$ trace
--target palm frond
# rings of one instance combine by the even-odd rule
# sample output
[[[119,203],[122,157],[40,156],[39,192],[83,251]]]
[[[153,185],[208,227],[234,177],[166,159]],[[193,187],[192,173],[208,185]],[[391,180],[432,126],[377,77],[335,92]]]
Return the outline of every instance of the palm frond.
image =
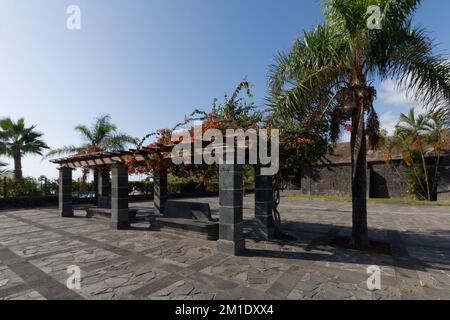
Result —
[[[0,120],[0,153],[10,156],[16,151],[18,151],[23,154],[36,154],[41,155],[43,150],[49,148],[46,143],[42,139],[43,133],[39,132],[35,130],[36,126],[33,125],[29,127],[25,127],[25,120],[22,118],[15,122],[9,118]]]
[[[74,129],[74,130],[79,132],[82,136],[82,138],[86,141],[94,141],[95,139],[94,135],[90,129],[87,126],[83,125],[77,125]]]
[[[69,146],[64,146],[60,148],[51,150],[41,159],[43,160],[51,158],[57,156],[66,156],[71,155],[82,152],[82,151],[87,149],[87,146],[77,147],[73,145],[67,145]]]
[[[115,151],[120,150],[124,150],[127,144],[132,144],[134,141],[133,137],[123,133],[118,133],[111,136],[106,137],[102,143],[102,147],[103,147],[108,150],[113,150]]]
[[[8,164],[1,161],[0,162],[0,176],[3,176],[8,175],[12,172],[7,168]]]
[[[368,59],[368,63],[370,71],[380,75],[384,79],[392,79],[396,81],[400,87],[405,88],[412,97],[430,107],[444,101],[450,101],[450,62],[441,55],[434,53],[435,45],[425,30],[419,27],[413,27],[410,21],[405,21],[404,25],[400,27],[381,31],[373,38]]]

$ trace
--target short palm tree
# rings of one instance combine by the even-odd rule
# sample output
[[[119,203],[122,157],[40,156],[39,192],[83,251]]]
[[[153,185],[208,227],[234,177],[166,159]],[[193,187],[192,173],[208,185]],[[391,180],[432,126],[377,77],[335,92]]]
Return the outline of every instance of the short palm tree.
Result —
[[[25,124],[25,120],[22,118],[15,122],[10,118],[7,118],[0,120],[0,154],[1,154],[14,158],[14,179],[23,179],[22,166],[22,159],[25,154],[33,154],[42,155],[43,150],[49,148],[41,138],[43,134],[35,130],[36,126],[26,127]]]
[[[91,126],[81,125],[76,125],[75,130],[80,133],[84,142],[81,146],[65,146],[61,148],[51,150],[43,159],[58,155],[64,155],[87,154],[102,151],[117,151],[125,149],[126,144],[136,142],[133,138],[123,133],[117,132],[117,126],[111,122],[111,118],[110,115],[100,115]],[[97,195],[98,172],[94,169],[94,183],[96,195]],[[84,168],[82,177],[83,183],[85,183],[89,172],[89,168]]]
[[[424,145],[425,140],[424,135],[428,134],[432,125],[432,121],[427,114],[422,114],[416,115],[413,107],[406,116],[403,112],[400,116],[399,121],[396,127],[395,138],[396,138],[403,142],[401,143],[408,148],[409,154],[411,154],[413,150],[417,150],[420,156],[422,164],[422,168],[424,175],[425,185],[421,187],[425,190],[427,200],[431,200],[431,191],[429,180],[428,169],[426,163]],[[417,182],[421,183],[420,178]]]
[[[331,124],[331,137],[336,141],[343,124],[352,121],[345,127],[351,131],[352,187],[353,224],[352,237],[354,244],[363,248],[369,245],[367,222],[366,149],[366,134],[373,148],[379,143],[379,121],[373,105],[377,93],[371,82],[376,79],[392,79],[402,86],[417,99],[428,105],[440,101],[448,101],[450,97],[450,64],[442,57],[433,53],[434,44],[423,29],[415,27],[411,24],[412,15],[420,4],[421,0],[329,0],[323,2],[325,20],[312,31],[305,32],[304,39],[295,42],[290,52],[279,54],[269,72],[270,102],[274,112],[282,116],[298,119],[302,127],[306,129],[314,122],[329,120]],[[382,14],[373,21],[371,14],[373,6],[377,6]]]
[[[108,115],[102,115],[97,117],[95,121],[91,126],[81,125],[76,125],[75,130],[80,133],[84,143],[80,146],[75,146],[71,145],[56,149],[52,149],[45,157],[46,158],[58,155],[67,155],[85,153],[90,153],[100,151],[112,151],[123,150],[127,143],[132,143],[133,141],[132,137],[122,133],[117,132],[117,126],[111,122],[111,117]]]
[[[416,115],[413,107],[407,115],[402,113],[399,119],[394,137],[394,144],[397,139],[401,146],[405,147],[408,155],[403,158],[409,158],[412,154],[417,154],[421,161],[420,170],[416,170],[413,159],[408,159],[416,178],[416,180],[425,194],[424,198],[430,201],[436,200],[436,191],[438,179],[438,175],[441,152],[447,143],[444,138],[444,131],[448,129],[449,125],[449,110],[440,108],[422,114]],[[425,156],[431,156],[435,158],[434,173],[430,174],[429,169],[430,165]],[[424,184],[418,173],[419,171],[423,172]]]

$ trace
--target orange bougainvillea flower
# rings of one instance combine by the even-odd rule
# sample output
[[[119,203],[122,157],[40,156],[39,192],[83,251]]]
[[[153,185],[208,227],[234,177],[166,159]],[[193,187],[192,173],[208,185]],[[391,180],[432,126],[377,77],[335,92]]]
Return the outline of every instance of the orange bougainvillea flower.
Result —
[[[301,144],[311,144],[312,142],[312,140],[307,138],[302,137],[298,137],[300,138],[297,138],[297,142]]]
[[[344,130],[349,131],[347,132],[352,132],[353,130],[353,126],[350,124],[345,124],[344,126]]]

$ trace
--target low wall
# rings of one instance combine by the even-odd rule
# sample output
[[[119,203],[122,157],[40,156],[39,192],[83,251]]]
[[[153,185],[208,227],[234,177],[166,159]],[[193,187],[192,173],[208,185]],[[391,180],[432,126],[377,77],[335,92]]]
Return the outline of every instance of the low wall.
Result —
[[[6,198],[0,198],[0,210],[5,209],[18,208],[18,209],[22,208],[51,207],[57,207],[59,199],[58,200],[58,195],[53,195],[49,196],[22,197]],[[211,197],[218,196],[218,192],[194,192],[190,193],[174,194],[169,194],[169,198],[175,199],[182,198],[207,197]],[[153,195],[129,195],[129,202],[138,202],[153,201]],[[83,198],[73,197],[73,205],[80,205],[94,204],[94,198]]]
[[[392,165],[388,165],[384,163],[371,163],[369,166],[369,173],[368,178],[369,194],[370,198],[378,199],[395,198],[411,198],[411,195],[407,192],[408,188],[407,178],[400,167],[396,164]]]
[[[43,196],[21,197],[16,197],[0,198],[0,209],[17,208],[26,208],[45,207],[58,206],[58,195],[52,195],[50,196]],[[94,202],[94,198],[83,198],[73,197],[73,204],[90,204]]]
[[[299,190],[289,190],[288,194],[300,194],[314,196],[326,196],[351,197],[351,164],[340,164],[327,167],[304,168],[301,179],[301,184]],[[373,198],[411,198],[411,196],[407,191],[408,189],[407,178],[398,162],[394,164],[387,164],[383,162],[368,162],[367,179],[367,187],[368,197]],[[442,159],[439,169],[439,182],[437,190],[437,196],[438,200],[450,200],[450,157],[446,157]]]

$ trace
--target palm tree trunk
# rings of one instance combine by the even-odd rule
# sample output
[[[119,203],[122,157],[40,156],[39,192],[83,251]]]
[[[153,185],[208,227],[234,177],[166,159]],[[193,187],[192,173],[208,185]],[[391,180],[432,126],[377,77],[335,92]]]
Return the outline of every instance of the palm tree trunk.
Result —
[[[437,151],[436,161],[435,166],[433,183],[431,200],[433,201],[437,201],[438,199],[437,191],[439,176],[439,172],[440,158],[441,156],[440,151]]]
[[[430,185],[428,177],[428,172],[426,160],[425,160],[423,148],[421,146],[420,151],[423,167],[424,173],[426,185],[427,196],[427,200],[430,201],[431,201]]]
[[[364,111],[361,109],[359,114],[353,117],[353,129],[351,137],[352,169],[352,239],[355,246],[363,249],[368,247],[369,243],[367,221],[367,182],[366,143],[364,121],[358,121],[361,115]],[[354,153],[356,144],[358,139],[361,139],[361,145],[359,153],[355,159]],[[358,138],[358,122],[362,127],[362,133]]]
[[[22,161],[21,163],[22,156],[20,151],[15,151],[13,152],[14,166],[14,178],[17,180],[19,180],[23,178],[22,167]]]

